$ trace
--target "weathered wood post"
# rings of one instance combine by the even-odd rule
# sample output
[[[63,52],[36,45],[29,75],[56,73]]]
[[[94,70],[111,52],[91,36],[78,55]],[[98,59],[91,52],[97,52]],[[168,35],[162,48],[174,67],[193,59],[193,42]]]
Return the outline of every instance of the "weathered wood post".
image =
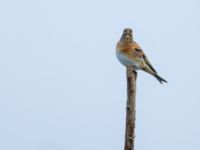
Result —
[[[126,122],[125,139],[125,145],[124,150],[134,150],[135,133],[135,129],[136,111],[136,84],[137,72],[136,72],[131,68],[127,67],[126,71],[127,79],[127,98],[126,115]]]

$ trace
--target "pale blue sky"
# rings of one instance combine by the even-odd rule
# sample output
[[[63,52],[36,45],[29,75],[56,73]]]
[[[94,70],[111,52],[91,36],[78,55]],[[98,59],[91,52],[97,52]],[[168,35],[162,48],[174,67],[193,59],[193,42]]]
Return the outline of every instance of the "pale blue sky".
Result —
[[[122,150],[124,146],[126,91],[125,69],[118,61],[115,56],[115,46],[121,35],[122,31],[125,27],[131,27],[134,32],[134,38],[144,50],[155,68],[169,83],[162,85],[155,79],[146,73],[139,72],[137,83],[137,115],[136,138],[136,150],[200,150],[200,71],[199,66],[200,44],[200,0],[194,0],[131,0],[55,0],[7,0],[0,2],[0,65],[1,70],[0,77],[0,150]]]

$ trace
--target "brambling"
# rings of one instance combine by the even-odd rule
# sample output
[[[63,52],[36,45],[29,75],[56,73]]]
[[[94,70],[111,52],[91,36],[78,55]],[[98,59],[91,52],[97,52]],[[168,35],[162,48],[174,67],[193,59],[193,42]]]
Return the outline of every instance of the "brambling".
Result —
[[[117,44],[116,49],[116,55],[118,59],[124,66],[133,68],[134,71],[138,70],[142,70],[154,76],[160,83],[164,82],[168,82],[167,81],[158,75],[157,72],[151,64],[147,57],[144,53],[140,46],[133,40],[132,29],[128,28],[124,29],[124,30],[120,40]]]

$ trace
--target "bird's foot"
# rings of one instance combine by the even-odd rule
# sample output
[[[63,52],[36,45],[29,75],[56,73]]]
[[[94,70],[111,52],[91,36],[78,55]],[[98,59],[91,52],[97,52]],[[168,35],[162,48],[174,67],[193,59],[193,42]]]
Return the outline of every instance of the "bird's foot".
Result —
[[[135,77],[136,79],[137,77],[137,70],[136,72],[133,68],[132,72],[134,73]]]

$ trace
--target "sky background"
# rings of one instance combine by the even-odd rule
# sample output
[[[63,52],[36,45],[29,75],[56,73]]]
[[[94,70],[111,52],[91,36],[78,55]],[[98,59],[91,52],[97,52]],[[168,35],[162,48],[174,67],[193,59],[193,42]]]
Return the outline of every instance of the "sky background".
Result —
[[[200,144],[200,70],[199,66],[200,62],[200,0],[194,0],[109,0],[28,0],[1,0],[0,5],[0,113],[0,150],[122,150],[124,146],[126,91],[126,78],[125,69],[117,60],[115,54],[115,47],[125,27],[129,27],[133,29],[135,41],[139,43],[160,75],[167,80],[168,84],[161,85],[155,78],[143,72],[139,72],[137,83],[137,97],[136,150],[200,150]]]

